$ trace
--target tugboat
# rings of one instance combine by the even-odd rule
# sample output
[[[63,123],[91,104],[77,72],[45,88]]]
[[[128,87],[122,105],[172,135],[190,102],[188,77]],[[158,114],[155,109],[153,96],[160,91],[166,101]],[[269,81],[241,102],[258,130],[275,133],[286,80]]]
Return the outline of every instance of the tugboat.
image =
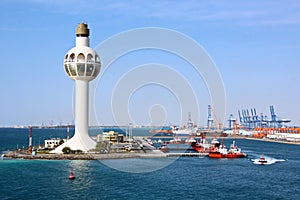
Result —
[[[247,154],[243,153],[240,148],[239,148],[235,145],[235,141],[232,143],[229,150],[227,150],[225,145],[224,144],[224,138],[221,145],[219,146],[221,147],[217,147],[210,151],[209,153],[209,157],[212,158],[243,158],[247,156]]]
[[[218,144],[218,140],[217,142],[213,139],[211,143],[207,143],[209,142],[207,141],[205,136],[203,133],[201,140],[202,141],[196,141],[191,143],[191,146],[194,150],[199,152],[200,153],[208,153],[215,148],[219,146]]]
[[[71,180],[74,180],[75,178],[73,170],[72,169],[68,178]]]
[[[191,147],[196,151],[200,153],[201,153],[205,152],[205,148],[204,148],[202,143],[196,142],[195,142],[191,144]]]

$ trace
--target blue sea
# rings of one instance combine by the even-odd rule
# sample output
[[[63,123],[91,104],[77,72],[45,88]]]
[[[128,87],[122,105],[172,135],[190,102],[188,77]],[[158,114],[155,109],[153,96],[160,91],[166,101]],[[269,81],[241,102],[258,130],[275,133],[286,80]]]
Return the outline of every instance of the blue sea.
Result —
[[[210,159],[206,157],[197,157],[142,159],[128,159],[97,161],[76,160],[72,161],[38,160],[0,160],[0,199],[198,199],[241,199],[245,200],[264,199],[300,199],[300,145],[284,144],[242,139],[235,139],[236,143],[248,154],[248,158],[236,159]],[[0,152],[28,145],[28,129],[18,129],[2,128],[0,132]],[[35,145],[42,143],[44,139],[55,137],[66,137],[66,129],[33,129],[33,140]],[[251,159],[259,158],[261,154],[273,160],[282,161],[269,165],[254,165]],[[145,134],[149,130],[141,129],[134,129],[134,135]],[[76,178],[72,181],[68,179],[70,169],[74,170]],[[95,135],[103,130],[92,129],[91,133]],[[225,145],[229,146],[233,139],[225,139]]]

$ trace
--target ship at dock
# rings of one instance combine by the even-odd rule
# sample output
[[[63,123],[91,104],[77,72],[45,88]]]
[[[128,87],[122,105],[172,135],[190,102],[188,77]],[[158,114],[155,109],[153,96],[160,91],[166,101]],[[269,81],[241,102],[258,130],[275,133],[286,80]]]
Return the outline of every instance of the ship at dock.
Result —
[[[154,135],[152,136],[160,136],[164,137],[169,136],[173,137],[174,136],[173,129],[173,128],[169,126],[165,126],[163,127],[162,127],[158,129],[150,130],[150,133]]]
[[[159,129],[153,130],[150,131],[151,134],[154,134],[154,136],[173,136],[177,138],[180,137],[188,137],[192,135],[197,133],[198,129],[197,125],[192,121],[191,117],[191,113],[189,111],[188,116],[188,120],[186,124],[181,127],[180,127],[176,125],[169,126],[165,126]]]

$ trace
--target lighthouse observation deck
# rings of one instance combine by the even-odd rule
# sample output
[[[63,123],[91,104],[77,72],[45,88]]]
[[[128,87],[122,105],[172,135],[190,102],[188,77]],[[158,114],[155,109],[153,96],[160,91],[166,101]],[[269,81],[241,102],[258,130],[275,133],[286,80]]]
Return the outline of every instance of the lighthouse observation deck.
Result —
[[[65,71],[70,78],[76,80],[92,80],[97,77],[98,73],[99,75],[101,65],[99,56],[97,54],[94,50],[89,47],[76,47],[72,49],[65,55],[64,63],[64,67]]]

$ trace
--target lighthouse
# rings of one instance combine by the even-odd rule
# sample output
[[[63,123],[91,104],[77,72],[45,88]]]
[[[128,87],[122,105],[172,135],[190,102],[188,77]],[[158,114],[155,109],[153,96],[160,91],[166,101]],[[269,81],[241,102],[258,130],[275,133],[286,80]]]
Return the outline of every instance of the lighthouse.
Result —
[[[76,29],[76,46],[67,52],[64,58],[64,69],[66,73],[75,83],[75,100],[74,98],[75,106],[74,104],[75,114],[75,133],[73,137],[66,142],[59,146],[55,149],[50,152],[53,153],[62,153],[62,149],[65,147],[69,147],[73,150],[80,150],[84,152],[95,148],[96,142],[92,139],[90,137],[88,133],[89,117],[89,82],[96,78],[100,71],[101,66],[100,59],[96,51],[89,47],[89,29],[87,23],[80,23]]]

